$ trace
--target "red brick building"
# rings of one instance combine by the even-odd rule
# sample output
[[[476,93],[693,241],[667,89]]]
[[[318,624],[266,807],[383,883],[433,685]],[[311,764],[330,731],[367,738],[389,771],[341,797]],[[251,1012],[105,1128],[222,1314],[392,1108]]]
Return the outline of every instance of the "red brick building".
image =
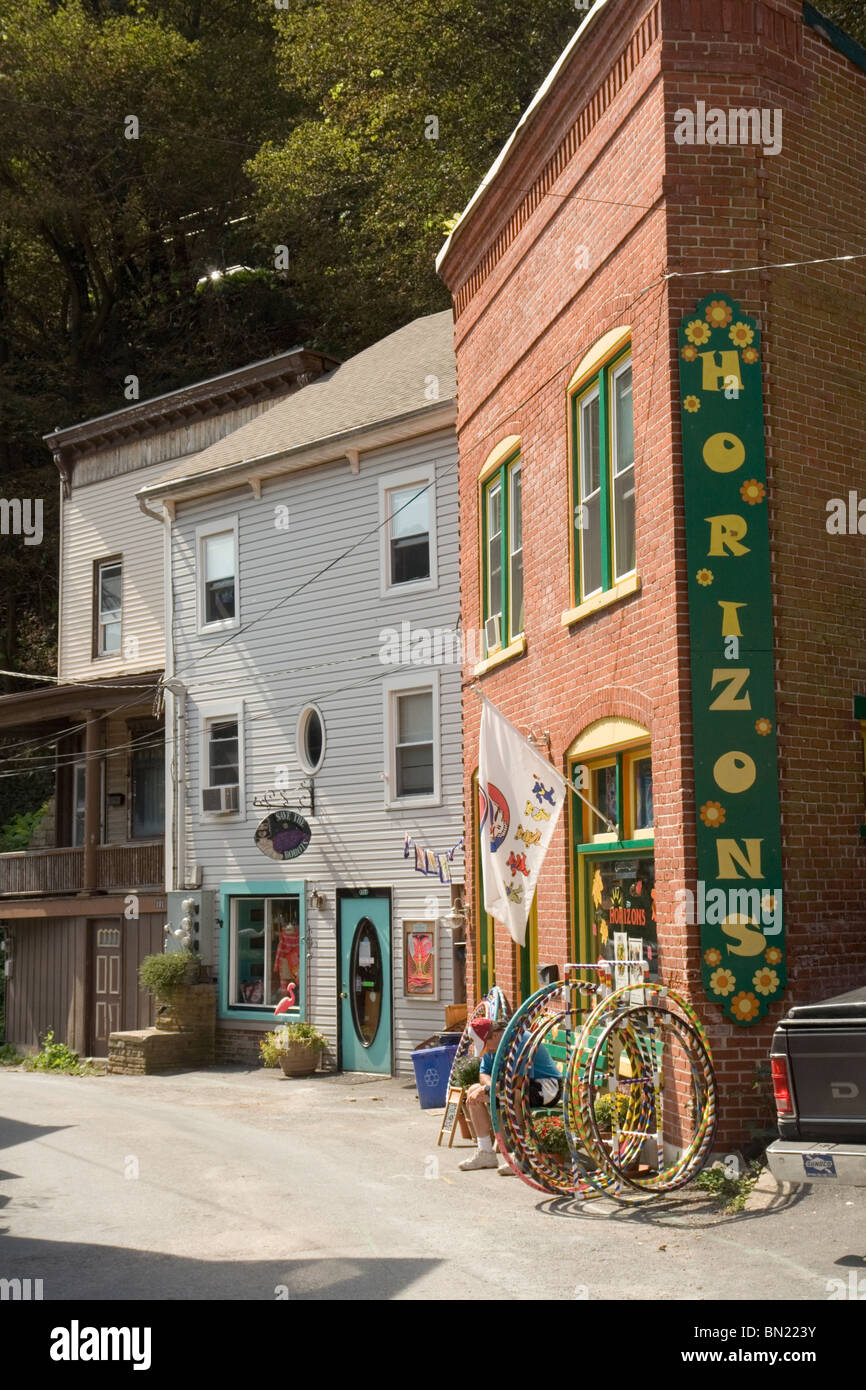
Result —
[[[473,681],[515,724],[549,744],[549,757],[567,776],[584,767],[587,793],[618,825],[614,835],[572,799],[544,862],[526,948],[520,951],[480,908],[476,856],[467,852],[468,969],[479,993],[495,978],[514,1001],[538,985],[538,964],[597,958],[616,925],[643,938],[663,978],[689,995],[708,1026],[723,1090],[721,1144],[743,1143],[763,1110],[755,1070],[766,1061],[772,1027],[790,1004],[836,994],[866,979],[864,744],[866,669],[866,529],[866,499],[864,358],[866,259],[839,260],[866,251],[866,52],[796,0],[601,0],[578,30],[465,211],[439,258],[439,269],[453,296],[459,391],[462,622],[465,630],[484,629],[483,659],[464,669],[465,814],[478,835],[475,788],[481,703],[469,687]],[[735,750],[699,766],[716,726],[695,721],[695,675],[707,644],[713,681],[737,687],[737,617],[747,598],[767,613],[764,635],[744,624],[742,642],[766,688],[753,702],[706,705],[740,712]],[[717,851],[722,888],[761,880],[762,939],[722,925],[719,950],[705,948],[697,899],[712,886],[699,859],[702,834]],[[694,548],[687,553],[687,488],[698,472],[719,488],[722,530],[741,511],[757,571],[731,606],[738,546],[732,529],[696,570],[703,496],[695,490]],[[764,409],[742,468],[711,456],[719,411],[754,411],[762,393]],[[704,420],[715,433],[703,440],[683,438]],[[768,869],[773,841],[779,846],[781,882]],[[680,368],[698,382],[697,395],[680,390]],[[785,937],[778,936],[776,890],[782,890]],[[695,782],[715,775],[718,802]],[[740,811],[763,785],[747,827]],[[850,526],[832,529],[843,500]]]

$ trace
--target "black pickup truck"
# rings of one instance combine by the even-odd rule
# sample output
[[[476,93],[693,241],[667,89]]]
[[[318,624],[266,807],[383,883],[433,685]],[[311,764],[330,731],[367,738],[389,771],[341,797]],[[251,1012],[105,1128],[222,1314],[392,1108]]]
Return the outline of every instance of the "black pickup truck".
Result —
[[[866,986],[815,1004],[794,1006],[775,1031],[771,1051],[771,1064],[780,1138],[767,1151],[768,1167],[777,1178],[790,1182],[832,1182],[866,1186]]]

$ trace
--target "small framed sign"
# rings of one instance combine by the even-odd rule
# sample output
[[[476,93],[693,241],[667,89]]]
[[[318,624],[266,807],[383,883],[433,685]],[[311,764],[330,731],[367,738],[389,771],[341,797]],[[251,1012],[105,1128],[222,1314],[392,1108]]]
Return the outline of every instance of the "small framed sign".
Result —
[[[437,925],[435,921],[412,921],[403,923],[403,992],[405,997],[432,1000],[438,999],[438,970]]]
[[[436,1146],[442,1146],[443,1138],[447,1137],[447,1147],[452,1148],[458,1124],[464,1137],[472,1138],[472,1131],[465,1108],[465,1092],[461,1087],[451,1086],[448,1091],[446,1106]]]

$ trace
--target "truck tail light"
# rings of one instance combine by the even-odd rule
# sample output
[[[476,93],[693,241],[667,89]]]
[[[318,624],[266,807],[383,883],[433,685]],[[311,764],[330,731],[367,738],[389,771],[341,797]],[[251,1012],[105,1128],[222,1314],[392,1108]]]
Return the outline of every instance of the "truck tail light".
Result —
[[[788,1069],[787,1057],[779,1056],[772,1056],[771,1061],[771,1068],[776,1109],[779,1116],[788,1116],[794,1114]]]

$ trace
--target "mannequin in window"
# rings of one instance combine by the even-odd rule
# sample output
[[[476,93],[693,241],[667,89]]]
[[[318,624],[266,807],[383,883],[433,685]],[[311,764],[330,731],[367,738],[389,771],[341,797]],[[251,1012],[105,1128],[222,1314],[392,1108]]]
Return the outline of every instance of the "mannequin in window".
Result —
[[[274,959],[274,970],[277,976],[280,994],[287,995],[289,983],[297,984],[299,977],[299,926],[289,922],[285,915],[275,914],[274,921],[274,928],[278,935]]]

